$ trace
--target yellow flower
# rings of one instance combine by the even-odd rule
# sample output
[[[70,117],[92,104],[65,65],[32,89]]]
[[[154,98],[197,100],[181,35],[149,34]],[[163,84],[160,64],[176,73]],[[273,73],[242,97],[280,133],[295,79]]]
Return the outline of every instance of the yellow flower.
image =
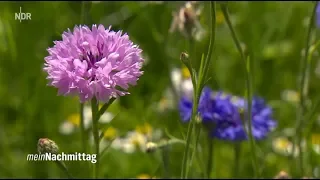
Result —
[[[293,152],[293,145],[291,141],[290,141],[285,137],[279,137],[275,139],[274,139],[272,143],[273,149],[276,153],[287,156],[287,155],[291,155]],[[295,155],[297,155],[299,152],[297,148],[296,147],[294,154]]]
[[[81,125],[80,124],[80,115],[77,113],[73,114],[72,113],[69,117],[68,115],[67,121],[68,121],[77,126]]]
[[[222,12],[221,11],[217,11],[216,16],[216,23],[218,24],[222,24],[224,21],[224,16]]]
[[[182,75],[184,79],[187,79],[191,77],[190,73],[187,67],[185,66],[184,65],[182,69],[181,72],[182,70]]]
[[[117,135],[117,130],[115,128],[111,127],[109,127],[104,133],[104,138],[108,140],[114,139]]]
[[[151,175],[146,174],[141,174],[139,175],[135,178],[140,179],[157,179],[154,177],[149,176]]]
[[[144,125],[138,125],[136,128],[136,132],[138,132],[145,135],[150,136],[151,136],[152,132],[152,126],[150,124],[146,123],[142,124]]]
[[[276,147],[280,149],[286,149],[290,144],[290,142],[286,139],[278,139],[275,144]]]
[[[138,132],[132,132],[130,135],[128,141],[130,145],[131,143],[134,147],[141,148],[143,149],[145,146],[147,142],[147,139],[145,135]]]
[[[152,177],[147,174],[141,174],[137,176],[137,179],[149,179]]]

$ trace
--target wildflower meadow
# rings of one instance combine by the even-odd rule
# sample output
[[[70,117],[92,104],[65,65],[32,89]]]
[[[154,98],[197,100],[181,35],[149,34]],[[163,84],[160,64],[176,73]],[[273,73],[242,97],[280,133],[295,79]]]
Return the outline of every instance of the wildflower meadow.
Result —
[[[320,170],[320,6],[317,1],[268,2],[232,1],[139,1],[118,2],[114,1],[14,2],[0,2],[0,178],[95,178],[181,179],[196,178],[206,179],[219,178],[270,178],[274,179],[309,178],[320,178]]]

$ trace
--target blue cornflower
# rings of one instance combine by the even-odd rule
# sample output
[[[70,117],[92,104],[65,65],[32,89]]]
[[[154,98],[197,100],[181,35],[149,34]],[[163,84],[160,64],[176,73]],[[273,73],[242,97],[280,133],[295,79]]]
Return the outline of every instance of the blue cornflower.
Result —
[[[316,9],[316,18],[315,16],[316,20],[316,24],[319,29],[320,27],[320,3],[318,3]]]
[[[237,114],[233,112],[237,109],[236,108],[230,101],[231,96],[227,96],[224,94],[220,93],[214,94],[210,88],[206,87],[205,87],[202,92],[200,97],[198,109],[198,112],[202,119],[203,123],[215,123],[218,121],[228,121],[228,120],[232,121],[237,118],[233,116],[236,116]],[[180,118],[181,116],[183,122],[187,122],[191,119],[192,109],[193,104],[192,99],[186,96],[183,96],[180,100],[179,104]]]
[[[219,92],[217,93],[212,92],[210,88],[206,87],[201,94],[198,111],[201,117],[204,124],[211,123],[215,126],[205,126],[207,127],[211,127],[210,132],[210,136],[225,140],[236,141],[242,141],[248,139],[243,125],[243,121],[247,126],[247,121],[243,119],[246,112],[247,102],[242,98],[236,97]],[[272,129],[276,126],[276,122],[272,119],[272,109],[266,105],[263,99],[258,97],[254,97],[252,103],[252,120],[253,134],[254,138],[258,140],[265,138]],[[187,121],[191,118],[192,106],[192,100],[185,97],[183,97],[180,102],[179,107],[180,111],[180,115],[185,123]]]

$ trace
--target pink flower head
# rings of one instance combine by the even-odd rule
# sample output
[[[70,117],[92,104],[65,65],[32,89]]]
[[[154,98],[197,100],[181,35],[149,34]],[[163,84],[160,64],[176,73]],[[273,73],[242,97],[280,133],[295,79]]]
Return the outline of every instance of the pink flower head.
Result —
[[[141,68],[144,60],[141,56],[142,50],[130,40],[127,34],[122,35],[121,31],[115,32],[111,30],[111,26],[108,30],[102,25],[97,26],[93,25],[91,30],[86,26],[75,26],[73,32],[69,31],[62,34],[62,41],[55,41],[54,46],[48,49],[49,56],[45,57],[45,65],[44,69],[48,74],[49,85],[56,87],[59,95],[79,95],[81,103],[90,100],[95,97],[102,102],[108,102],[111,97],[117,97],[126,95],[129,85],[136,85],[137,81],[142,74]]]

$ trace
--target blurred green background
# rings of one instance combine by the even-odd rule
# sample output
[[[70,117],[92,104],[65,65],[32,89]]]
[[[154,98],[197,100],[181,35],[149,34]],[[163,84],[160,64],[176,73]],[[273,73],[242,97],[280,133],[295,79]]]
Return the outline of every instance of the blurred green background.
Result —
[[[70,115],[79,112],[79,103],[76,98],[57,96],[57,89],[47,86],[46,75],[43,71],[44,57],[48,55],[46,48],[53,46],[53,41],[61,39],[61,34],[68,29],[80,24],[81,10],[81,2],[0,2],[0,9],[0,178],[53,178],[66,177],[52,162],[26,161],[27,153],[37,153],[37,143],[39,138],[46,137],[55,141],[63,152],[82,152],[79,131],[75,130],[67,135],[61,131],[62,124],[70,119]],[[203,33],[201,38],[195,41],[193,52],[188,51],[188,40],[179,31],[169,32],[173,19],[173,12],[178,12],[185,2],[163,2],[159,1],[131,2],[95,2],[91,3],[87,25],[102,24],[106,27],[112,25],[112,30],[122,30],[128,33],[132,41],[141,47],[146,62],[143,68],[144,72],[137,85],[130,89],[130,95],[123,97],[109,110],[115,117],[110,123],[119,135],[137,131],[143,134],[158,132],[162,138],[167,138],[166,131],[178,138],[183,139],[182,132],[186,132],[186,126],[181,124],[174,98],[163,96],[171,83],[170,74],[172,69],[182,67],[179,57],[182,50],[190,53],[195,65],[199,65],[201,54],[206,53],[209,36],[208,30],[209,18],[209,2],[199,2],[198,6],[203,7],[199,19]],[[265,98],[274,109],[274,117],[278,122],[278,126],[268,139],[258,143],[259,164],[263,177],[272,178],[282,170],[287,171],[293,166],[292,158],[288,157],[286,151],[290,150],[292,131],[296,117],[297,93],[301,59],[307,32],[307,27],[313,6],[311,2],[229,2],[229,8],[232,22],[246,50],[253,62],[254,93]],[[101,161],[101,177],[108,178],[163,177],[166,173],[171,177],[179,177],[184,145],[177,144],[170,147],[166,153],[166,167],[162,166],[162,151],[149,154],[139,150],[129,153],[117,148],[110,148]],[[241,96],[245,93],[245,78],[243,66],[218,5],[217,12],[217,21],[216,42],[212,60],[212,66],[209,73],[213,78],[208,85],[215,90],[221,90]],[[215,140],[213,177],[224,178],[233,177],[234,153],[232,143]],[[311,105],[318,95],[320,70],[317,68],[318,64],[319,54],[314,54],[310,71],[310,82],[309,100]],[[318,176],[319,150],[314,148],[305,155],[306,176]],[[244,142],[241,156],[240,177],[252,177],[252,170],[249,147]],[[83,162],[65,162],[75,177],[89,177],[90,168]],[[32,19],[20,22],[14,19],[14,13],[19,12],[21,6],[22,11],[32,13]],[[200,177],[201,166],[194,165],[190,173],[191,177]],[[315,29],[312,33],[312,44],[317,40]],[[312,130],[316,132],[320,130],[316,120]],[[169,101],[173,101],[173,108],[169,108]],[[114,132],[109,129],[109,135],[114,136]]]

